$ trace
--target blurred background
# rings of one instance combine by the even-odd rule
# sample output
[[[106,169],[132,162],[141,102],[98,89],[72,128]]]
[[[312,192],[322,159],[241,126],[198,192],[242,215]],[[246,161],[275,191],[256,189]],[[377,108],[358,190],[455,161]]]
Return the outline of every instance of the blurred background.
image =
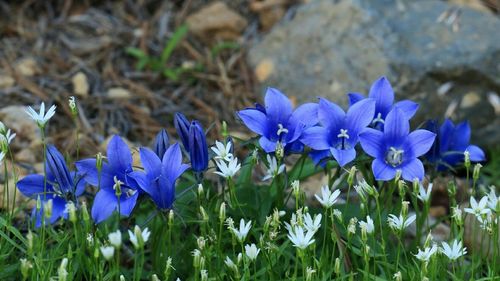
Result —
[[[110,134],[119,133],[133,143],[147,145],[160,128],[165,127],[174,136],[172,118],[177,110],[201,121],[213,139],[220,132],[222,120],[226,120],[233,133],[240,136],[250,134],[236,120],[234,112],[261,100],[266,86],[279,88],[296,102],[315,101],[317,96],[323,96],[343,105],[347,104],[346,92],[366,93],[374,80],[385,74],[391,82],[398,100],[409,98],[421,103],[415,126],[429,118],[451,117],[455,122],[469,120],[473,129],[472,142],[495,151],[500,139],[500,37],[499,0],[444,0],[422,1],[400,0],[261,0],[207,1],[203,0],[169,1],[140,0],[134,1],[0,1],[0,120],[18,134],[14,146],[18,161],[32,163],[40,162],[38,130],[23,110],[26,105],[57,104],[57,115],[50,121],[48,136],[63,150],[74,151],[74,125],[67,102],[70,96],[76,96],[80,112],[78,127],[82,134],[82,154],[93,154]]]

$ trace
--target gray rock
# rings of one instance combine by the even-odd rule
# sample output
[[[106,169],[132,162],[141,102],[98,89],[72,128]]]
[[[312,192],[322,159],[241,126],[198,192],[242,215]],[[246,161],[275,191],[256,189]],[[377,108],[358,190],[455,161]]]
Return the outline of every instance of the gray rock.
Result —
[[[485,145],[497,143],[500,139],[500,119],[495,107],[487,98],[500,92],[500,20],[494,15],[448,4],[442,1],[376,0],[314,0],[299,7],[294,17],[279,24],[259,42],[251,47],[248,57],[263,87],[274,86],[301,102],[314,100],[314,96],[324,96],[338,103],[347,104],[346,92],[360,92],[366,94],[372,82],[382,75],[386,75],[396,91],[396,100],[408,98],[420,103],[420,109],[414,121],[415,125],[430,117],[439,118],[446,115],[457,121],[467,119],[471,121],[473,132],[473,142]],[[267,71],[259,73],[262,68]]]

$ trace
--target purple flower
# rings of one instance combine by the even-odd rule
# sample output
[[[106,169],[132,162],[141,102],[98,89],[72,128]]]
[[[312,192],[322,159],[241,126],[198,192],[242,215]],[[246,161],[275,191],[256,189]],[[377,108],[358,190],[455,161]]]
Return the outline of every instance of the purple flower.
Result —
[[[119,136],[115,135],[110,141],[107,148],[107,162],[102,162],[102,169],[100,173],[97,169],[96,164],[96,159],[87,159],[81,160],[75,163],[79,174],[83,176],[85,181],[89,184],[100,188],[95,197],[92,209],[92,216],[95,222],[99,223],[107,219],[119,207],[121,215],[125,216],[129,216],[135,206],[139,194],[137,182],[129,175],[133,172],[132,165],[132,156],[128,147],[125,143]],[[118,200],[114,187],[118,181],[121,182],[121,194]]]
[[[382,130],[387,114],[394,108],[398,108],[403,111],[404,114],[408,120],[412,118],[416,112],[419,106],[418,104],[409,100],[404,100],[394,104],[394,93],[393,89],[386,77],[381,77],[372,84],[369,93],[369,98],[375,99],[376,103],[374,117],[373,115],[372,127]],[[366,98],[362,94],[356,93],[349,93],[350,106]]]
[[[161,159],[170,145],[169,142],[169,137],[167,132],[165,129],[161,129],[159,133],[156,136],[153,146],[155,152],[157,156]]]
[[[464,162],[464,152],[468,150],[471,162],[478,162],[486,160],[485,154],[482,149],[474,145],[470,145],[471,128],[467,121],[454,125],[452,121],[448,119],[446,119],[438,130],[437,120],[430,121],[426,124],[429,129],[437,133],[437,139],[430,151],[425,156],[429,161],[438,164],[438,170],[445,170]]]
[[[43,204],[52,199],[52,214],[49,222],[52,224],[61,217],[66,219],[68,214],[65,211],[67,202],[71,201],[77,205],[77,198],[83,194],[85,187],[85,181],[80,181],[75,172],[69,170],[61,153],[53,145],[47,146],[46,173],[45,196],[44,193],[44,176],[39,174],[32,174],[25,177],[17,182],[17,186],[21,193],[26,196],[35,199],[39,198],[42,202],[41,208],[38,212],[33,207],[32,215],[35,220],[35,226],[40,228],[43,216]]]
[[[394,178],[398,170],[400,170],[405,180],[412,181],[416,178],[422,180],[424,176],[424,168],[422,162],[417,158],[427,152],[431,147],[434,141],[436,134],[426,130],[416,130],[410,133],[409,130],[409,121],[403,111],[398,108],[393,108],[387,115],[384,126],[384,132],[370,128],[365,129],[359,136],[360,142],[363,149],[367,154],[375,158],[372,163],[372,169],[376,180],[388,181]]]
[[[208,166],[208,150],[205,133],[201,125],[198,121],[192,121],[189,130],[189,152],[192,170],[196,172],[201,172],[206,170]]]
[[[332,157],[338,162],[341,167],[355,159],[356,153],[355,147],[358,141],[358,134],[371,123],[375,109],[375,100],[371,99],[366,99],[355,104],[349,108],[347,114],[337,105],[325,99],[320,98],[318,110],[318,116],[321,127],[316,126],[306,129],[302,135],[301,140],[304,144],[310,147],[314,150],[311,155],[314,161],[318,164],[323,158]]]
[[[238,112],[239,117],[250,130],[261,136],[259,142],[264,151],[268,153],[274,152],[279,141],[283,146],[286,152],[301,152],[303,149],[303,145],[299,140],[304,130],[317,124],[317,111],[318,105],[313,103],[306,103],[293,110],[291,102],[287,97],[278,90],[273,88],[268,88],[265,97],[265,107],[258,105],[254,108],[249,108]]]
[[[154,152],[147,148],[140,148],[140,155],[143,166],[146,173],[138,171],[133,172],[130,176],[134,177],[142,190],[149,194],[159,209],[170,209],[175,199],[175,182],[189,166],[182,163],[182,156],[179,144],[175,143],[167,149],[161,160]]]

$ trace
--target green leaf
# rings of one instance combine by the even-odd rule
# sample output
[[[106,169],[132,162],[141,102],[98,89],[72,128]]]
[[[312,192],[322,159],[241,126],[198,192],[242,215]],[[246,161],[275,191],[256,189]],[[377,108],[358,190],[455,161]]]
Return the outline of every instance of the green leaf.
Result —
[[[176,29],[176,30],[172,36],[163,50],[160,59],[163,65],[167,62],[171,55],[173,51],[182,39],[184,38],[188,31],[188,27],[185,23]]]
[[[139,59],[147,57],[147,56],[141,49],[133,47],[129,47],[125,49],[125,52],[129,55]]]

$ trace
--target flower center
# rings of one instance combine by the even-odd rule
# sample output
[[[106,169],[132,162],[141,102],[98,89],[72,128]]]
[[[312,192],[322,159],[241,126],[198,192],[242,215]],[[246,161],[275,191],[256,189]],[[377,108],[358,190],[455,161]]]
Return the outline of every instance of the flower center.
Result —
[[[277,134],[279,137],[282,133],[286,133],[284,134],[288,133],[288,129],[287,128],[283,128],[285,127],[280,123],[278,125],[278,129]]]
[[[347,141],[350,137],[348,134],[348,130],[346,129],[340,129],[340,133],[337,136],[338,140],[339,139],[337,144],[335,147],[338,149],[344,150],[345,149],[350,149],[350,146],[348,142]]]
[[[385,158],[386,162],[394,167],[398,166],[399,165],[403,162],[403,155],[404,151],[400,149],[397,149],[393,147],[389,147],[391,148],[388,150]]]
[[[372,124],[375,125],[378,123],[384,124],[385,122],[383,118],[382,120],[382,114],[379,112],[374,119],[373,118]]]

